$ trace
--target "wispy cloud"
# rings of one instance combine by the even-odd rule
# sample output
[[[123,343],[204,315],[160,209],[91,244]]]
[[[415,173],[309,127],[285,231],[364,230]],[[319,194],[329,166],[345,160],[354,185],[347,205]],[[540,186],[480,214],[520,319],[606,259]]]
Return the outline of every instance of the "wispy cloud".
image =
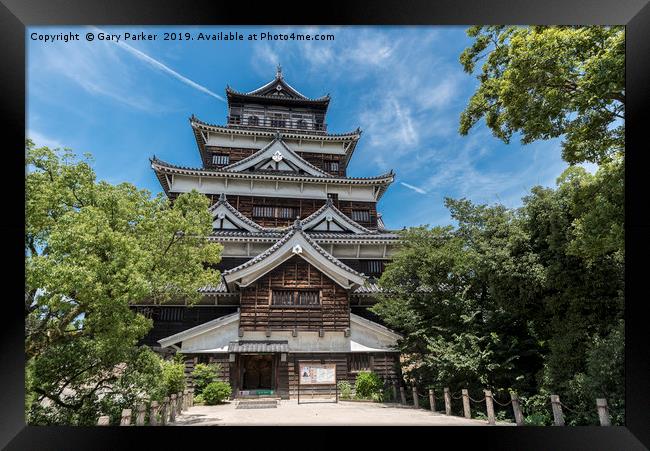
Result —
[[[423,194],[427,194],[427,191],[419,187],[403,182],[398,182],[402,185],[418,193]]]
[[[52,149],[58,148],[62,149],[66,147],[61,141],[56,138],[51,137],[43,134],[35,130],[30,129],[26,133],[26,137],[32,140],[37,147],[42,147],[46,146]]]
[[[185,84],[206,94],[225,102],[225,99],[221,96],[213,92],[207,88],[195,82],[184,76],[157,60],[137,49],[121,41],[114,43],[134,56],[142,61],[146,62],[154,68],[163,72],[175,78]],[[99,32],[103,32],[103,30],[95,27],[90,27]]]

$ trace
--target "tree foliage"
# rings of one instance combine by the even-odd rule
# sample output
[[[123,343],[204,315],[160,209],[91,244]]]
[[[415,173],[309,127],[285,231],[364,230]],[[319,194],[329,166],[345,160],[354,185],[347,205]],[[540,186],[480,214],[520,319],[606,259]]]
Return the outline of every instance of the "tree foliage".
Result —
[[[198,363],[195,367],[192,373],[193,383],[195,390],[196,394],[201,394],[203,390],[208,384],[217,380],[218,375],[222,369],[220,363],[209,363],[211,364]]]
[[[466,72],[473,73],[480,63],[478,78],[480,84],[461,116],[460,131],[464,135],[483,117],[496,137],[508,143],[514,133],[521,133],[522,143],[530,143],[536,140],[563,137],[563,158],[570,163],[588,162],[601,163],[624,151],[625,63],[625,39],[623,27],[536,26],[532,27],[506,26],[476,26],[468,29],[467,33],[474,41],[459,57]]]
[[[151,321],[129,308],[130,304],[145,301],[160,303],[173,299],[186,299],[190,304],[199,298],[198,287],[218,281],[219,273],[208,266],[220,260],[221,246],[207,241],[206,237],[211,231],[211,218],[208,209],[209,201],[204,195],[194,192],[179,196],[173,204],[161,195],[152,198],[150,193],[127,183],[116,185],[97,180],[88,156],[81,159],[69,151],[52,150],[46,147],[38,148],[28,139],[26,145],[26,221],[25,340],[30,399],[35,412],[41,408],[43,402],[58,405],[63,419],[86,418],[79,413],[98,409],[98,394],[123,386],[133,370],[144,377],[146,367],[154,368],[151,358],[134,346],[151,327]],[[34,422],[43,416],[33,415]]]
[[[574,424],[595,424],[595,397],[605,397],[611,404],[613,417],[621,424],[623,416],[623,290],[624,286],[622,189],[619,175],[623,161],[612,160],[592,175],[581,168],[571,167],[559,178],[557,189],[534,187],[521,208],[508,209],[500,205],[476,205],[465,199],[445,201],[457,226],[412,228],[403,232],[401,247],[379,281],[385,293],[373,309],[387,324],[404,333],[400,347],[406,359],[403,369],[407,377],[421,385],[468,387],[477,390],[488,387],[496,390],[515,389],[524,399],[542,393],[556,393],[579,413],[568,419]],[[526,404],[538,408],[535,396]]]

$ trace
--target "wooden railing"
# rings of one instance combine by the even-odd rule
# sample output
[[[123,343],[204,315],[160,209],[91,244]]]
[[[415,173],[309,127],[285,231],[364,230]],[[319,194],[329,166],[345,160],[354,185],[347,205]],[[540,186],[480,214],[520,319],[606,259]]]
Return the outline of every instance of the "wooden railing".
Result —
[[[193,406],[194,393],[194,389],[185,389],[185,390],[164,398],[162,402],[143,400],[132,409],[123,409],[119,426],[129,426],[133,423],[137,426],[143,426],[146,424],[153,426],[164,426],[175,421],[177,415],[181,414],[185,410]],[[98,418],[97,426],[110,426],[110,418],[107,414]],[[147,409],[149,413],[147,422],[145,421]]]
[[[525,422],[520,400],[517,394],[511,391],[509,400],[505,402],[500,402],[496,400],[491,390],[484,390],[484,397],[478,401],[470,397],[468,389],[462,389],[454,394],[446,386],[443,390],[444,414],[448,416],[452,416],[452,399],[462,400],[463,416],[468,419],[472,419],[471,408],[471,403],[480,404],[485,403],[488,424],[496,425],[495,404],[504,407],[511,406],[516,426],[523,426]],[[435,390],[429,388],[427,393],[414,386],[412,390],[412,408],[420,408],[420,398],[426,399],[428,394],[428,402],[432,412],[437,412],[436,404],[437,400]],[[549,401],[553,417],[553,426],[565,426],[565,421],[562,407],[569,408],[560,401],[559,395],[550,395]],[[608,408],[607,399],[597,398],[595,405],[599,420],[600,426],[610,426],[611,422]],[[399,386],[399,400],[397,396],[397,383],[393,388],[393,399],[400,402],[404,407],[408,405],[405,386]]]
[[[233,125],[240,125],[252,127],[256,127],[279,128],[300,130],[321,131],[327,131],[327,125],[323,123],[309,122],[298,119],[259,117],[256,120],[249,117],[243,119],[239,116],[227,116],[227,123]]]

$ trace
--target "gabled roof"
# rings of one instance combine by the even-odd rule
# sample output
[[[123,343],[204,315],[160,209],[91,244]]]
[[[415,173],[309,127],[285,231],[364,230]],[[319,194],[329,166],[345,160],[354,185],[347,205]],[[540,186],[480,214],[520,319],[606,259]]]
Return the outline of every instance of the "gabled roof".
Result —
[[[199,325],[162,339],[157,342],[163,347],[171,346],[186,339],[190,338],[226,325],[239,320],[240,314],[238,310],[237,312],[224,316],[218,318]]]
[[[237,285],[244,287],[248,286],[284,262],[295,256],[299,256],[314,266],[345,289],[351,289],[364,284],[366,279],[363,275],[349,267],[324,250],[303,231],[300,223],[297,219],[292,228],[286,235],[267,250],[239,266],[223,272],[222,277],[230,289]]]
[[[216,203],[209,208],[209,210],[212,214],[213,218],[213,226],[215,229],[244,230],[248,232],[260,232],[265,229],[242,214],[231,205],[226,199],[225,195],[222,193]]]
[[[226,93],[229,101],[232,99],[242,100],[247,98],[251,100],[262,100],[262,99],[274,101],[287,101],[294,103],[312,104],[327,108],[330,99],[329,94],[318,98],[308,98],[294,88],[285,81],[279,65],[276,72],[275,78],[269,82],[258,88],[248,92],[239,92],[227,86]]]
[[[305,218],[301,221],[303,229],[307,231],[334,232],[351,232],[357,234],[370,234],[376,233],[362,226],[348,217],[335,207],[331,199],[332,198],[328,198],[325,204],[319,209],[311,215]]]
[[[369,185],[377,187],[377,201],[382,196],[389,184],[393,182],[395,174],[392,170],[385,174],[373,177],[341,177],[328,174],[325,176],[317,176],[310,174],[300,174],[274,171],[240,172],[230,170],[216,169],[195,168],[176,165],[171,164],[157,158],[154,156],[150,159],[152,168],[155,172],[166,193],[169,194],[170,190],[169,182],[165,176],[167,174],[176,174],[199,177],[217,177],[240,178],[251,180],[264,180],[317,183],[352,185]]]
[[[253,154],[239,161],[221,168],[222,171],[229,171],[240,172],[252,169],[257,170],[266,170],[299,174],[302,171],[307,174],[319,177],[333,177],[332,175],[322,170],[303,159],[289,148],[283,141],[277,133],[276,137],[267,145]]]
[[[279,64],[277,67],[275,78],[266,84],[261,87],[247,93],[247,95],[275,95],[275,91],[286,91],[293,97],[299,97],[297,98],[307,99],[307,97],[300,93],[294,88],[289,85],[284,79],[282,72],[281,66]],[[281,86],[280,90],[275,87]]]
[[[259,137],[272,137],[278,132],[273,130],[239,125],[235,128],[225,125],[213,124],[203,121],[192,115],[189,119],[200,152],[205,165],[209,164],[208,155],[206,148],[207,142],[207,134],[211,133],[229,135],[239,135]],[[355,149],[362,132],[360,127],[352,131],[341,133],[332,133],[320,131],[307,130],[282,130],[282,136],[287,139],[304,140],[327,142],[342,142],[346,144],[345,148],[346,150],[345,156],[341,163],[346,167]]]

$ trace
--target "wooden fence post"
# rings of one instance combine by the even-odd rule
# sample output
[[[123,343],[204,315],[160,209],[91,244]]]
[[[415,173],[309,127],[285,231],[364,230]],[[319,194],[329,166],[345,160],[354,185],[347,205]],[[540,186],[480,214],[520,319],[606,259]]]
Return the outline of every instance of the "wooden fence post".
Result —
[[[496,425],[495,417],[493,401],[492,394],[491,390],[484,390],[485,394],[486,407],[488,418],[488,423],[492,425]]]
[[[169,420],[170,422],[174,422],[176,417],[176,403],[177,405],[176,398],[176,394],[172,394],[170,398],[170,415]]]
[[[168,423],[170,408],[169,402],[170,398],[165,396],[162,402],[161,415],[161,425],[166,426]]]
[[[445,414],[449,416],[450,414],[451,416],[451,398],[450,389],[446,387],[444,390],[445,411]]]
[[[433,389],[429,389],[429,395],[430,407],[432,412],[436,412],[435,399],[435,394]]]
[[[98,426],[109,426],[110,424],[110,417],[106,415],[102,416],[100,416],[97,423]]]
[[[462,389],[462,395],[463,405],[464,417],[467,418],[471,418],[470,400],[469,399],[468,390],[466,389]]]
[[[405,388],[402,386],[400,386],[400,390],[401,402],[402,404],[406,405],[406,403]]]
[[[176,409],[177,415],[180,415],[182,412],[183,392],[178,392],[177,397],[177,411]]]
[[[158,413],[158,402],[156,401],[152,401],[150,407],[150,419],[149,423],[153,426],[157,426],[158,425],[158,421],[157,417]]]
[[[136,424],[135,422],[136,426],[142,426],[144,425],[145,415],[145,403],[141,403],[137,405]]]
[[[554,419],[554,425],[559,426],[564,426],[565,424],[562,409],[560,402],[560,399],[558,395],[550,395],[551,402]]]
[[[193,407],[194,399],[194,388],[191,388],[189,391],[189,407]]]
[[[131,416],[132,412],[131,409],[123,409],[122,412],[120,426],[129,426],[131,423]]]
[[[515,392],[510,392],[512,405],[515,418],[515,419],[517,426],[522,426],[524,423],[523,413],[522,412],[521,407],[518,396]]]
[[[608,409],[607,400],[602,398],[596,399],[597,408],[601,426],[611,426]]]
[[[419,402],[417,388],[415,385],[412,390],[413,392],[413,400],[414,406],[415,408],[419,408]]]

